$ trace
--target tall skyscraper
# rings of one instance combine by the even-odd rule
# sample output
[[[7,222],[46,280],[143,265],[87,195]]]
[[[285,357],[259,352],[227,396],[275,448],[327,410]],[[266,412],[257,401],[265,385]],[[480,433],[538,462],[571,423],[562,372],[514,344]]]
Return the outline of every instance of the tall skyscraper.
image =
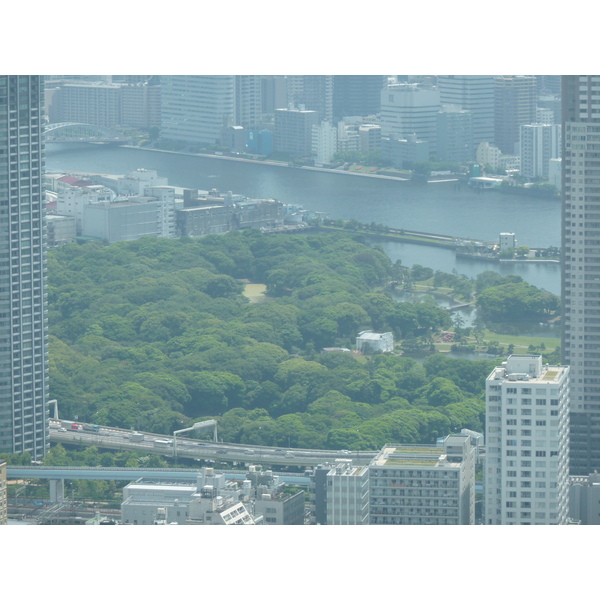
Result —
[[[571,367],[571,475],[587,475],[600,467],[600,114],[600,76],[586,76],[570,75],[563,77],[562,103],[563,109],[563,155],[562,166],[563,196],[562,229],[562,303],[563,323],[562,360]]]
[[[501,76],[495,78],[494,128],[496,144],[504,154],[512,155],[517,152],[517,145],[519,141],[520,125],[532,123],[536,121],[536,76],[520,76]]]
[[[435,87],[428,85],[397,83],[384,87],[381,92],[381,125],[382,135],[404,140],[413,133],[420,140],[429,142],[429,151],[435,155],[437,142],[437,114],[440,109],[440,97],[439,90]]]
[[[472,116],[473,148],[473,156],[480,142],[494,142],[494,77],[489,75],[440,75],[437,79],[437,83],[440,94],[440,100],[442,104],[458,105],[464,110],[469,111]]]
[[[18,453],[29,451],[34,460],[41,460],[49,444],[48,411],[47,407],[48,377],[46,290],[45,223],[42,183],[44,162],[43,123],[43,84],[41,76],[0,76],[0,452]]]
[[[543,365],[541,356],[512,355],[501,366],[494,369],[486,380],[486,400],[485,521],[486,525],[559,525],[567,523],[569,485],[568,481],[569,429],[568,413],[569,401],[569,367]]]
[[[220,139],[223,126],[235,124],[234,86],[234,76],[228,75],[170,75],[161,77],[161,97],[162,101],[161,134],[163,138],[203,146],[216,144]]]
[[[287,76],[288,84],[288,101],[298,106],[303,105],[306,110],[313,110],[318,113],[319,121],[326,120],[331,122],[333,117],[333,87],[334,75],[299,75],[297,76]]]
[[[333,80],[333,117],[335,122],[349,116],[366,116],[378,114],[381,109],[381,91],[386,82],[386,77],[382,75],[334,75]]]

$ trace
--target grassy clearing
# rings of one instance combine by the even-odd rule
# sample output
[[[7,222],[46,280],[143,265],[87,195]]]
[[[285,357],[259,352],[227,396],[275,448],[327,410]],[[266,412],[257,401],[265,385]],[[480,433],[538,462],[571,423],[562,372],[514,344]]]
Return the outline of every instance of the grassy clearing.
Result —
[[[529,336],[522,336],[499,334],[484,330],[484,338],[486,342],[497,341],[502,345],[508,345],[513,344],[516,349],[527,348],[531,345],[538,347],[544,344],[548,352],[554,351],[560,344],[560,338],[552,338]],[[473,342],[475,341],[473,337]]]
[[[251,303],[256,303],[265,301],[267,299],[265,295],[266,291],[266,285],[260,284],[247,283],[244,287],[243,294],[245,296],[249,299]]]

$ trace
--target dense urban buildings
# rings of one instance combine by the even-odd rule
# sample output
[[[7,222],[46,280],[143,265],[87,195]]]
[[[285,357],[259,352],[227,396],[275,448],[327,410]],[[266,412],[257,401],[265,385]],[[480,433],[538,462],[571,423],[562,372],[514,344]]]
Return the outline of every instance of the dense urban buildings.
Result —
[[[570,75],[563,78],[563,158],[562,269],[562,313],[563,317],[562,360],[571,367],[571,475],[587,475],[600,467],[600,228],[600,76],[584,76]]]
[[[567,523],[569,488],[568,478],[569,432],[569,367],[543,365],[541,355],[512,355],[499,367],[495,368],[486,380],[486,450],[484,486],[485,492],[485,525],[562,525]]]
[[[16,453],[29,452],[33,460],[41,460],[49,445],[48,414],[47,405],[48,383],[46,256],[46,239],[43,188],[44,153],[43,130],[43,82],[41,76],[0,76],[0,452]]]
[[[331,465],[319,467],[315,471],[315,511],[317,523],[332,525],[465,525],[475,524],[475,472],[481,435],[464,429],[460,434],[451,434],[431,445],[387,444],[373,459],[368,466],[357,466],[352,464],[351,452],[347,452],[347,457],[338,459]]]

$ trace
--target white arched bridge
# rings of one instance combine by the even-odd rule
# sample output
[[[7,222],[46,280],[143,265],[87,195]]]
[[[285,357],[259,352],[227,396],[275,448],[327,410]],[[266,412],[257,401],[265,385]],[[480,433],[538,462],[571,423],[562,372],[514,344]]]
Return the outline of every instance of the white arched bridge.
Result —
[[[46,143],[107,143],[122,144],[129,143],[130,139],[121,132],[105,127],[83,123],[66,122],[47,124],[44,129]]]

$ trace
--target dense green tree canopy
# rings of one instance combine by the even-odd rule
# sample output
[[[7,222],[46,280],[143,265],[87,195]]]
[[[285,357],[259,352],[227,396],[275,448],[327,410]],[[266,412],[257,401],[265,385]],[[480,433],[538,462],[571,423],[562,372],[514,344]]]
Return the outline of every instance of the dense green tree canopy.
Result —
[[[434,356],[422,365],[409,358],[396,355],[357,358],[351,353],[322,353],[324,347],[354,348],[356,333],[365,328],[392,332],[399,343],[403,338],[420,339],[452,324],[447,312],[430,303],[397,303],[383,289],[398,273],[382,251],[365,245],[351,234],[291,235],[247,231],[195,239],[168,240],[149,237],[108,246],[94,243],[64,245],[49,252],[50,396],[58,398],[61,416],[166,434],[207,416],[218,418],[220,436],[234,442],[358,449],[376,448],[389,441],[426,442],[463,426],[481,427],[483,374],[492,364],[484,360],[472,371],[458,360],[455,369]],[[267,285],[265,301],[253,304],[242,293],[245,280]]]

